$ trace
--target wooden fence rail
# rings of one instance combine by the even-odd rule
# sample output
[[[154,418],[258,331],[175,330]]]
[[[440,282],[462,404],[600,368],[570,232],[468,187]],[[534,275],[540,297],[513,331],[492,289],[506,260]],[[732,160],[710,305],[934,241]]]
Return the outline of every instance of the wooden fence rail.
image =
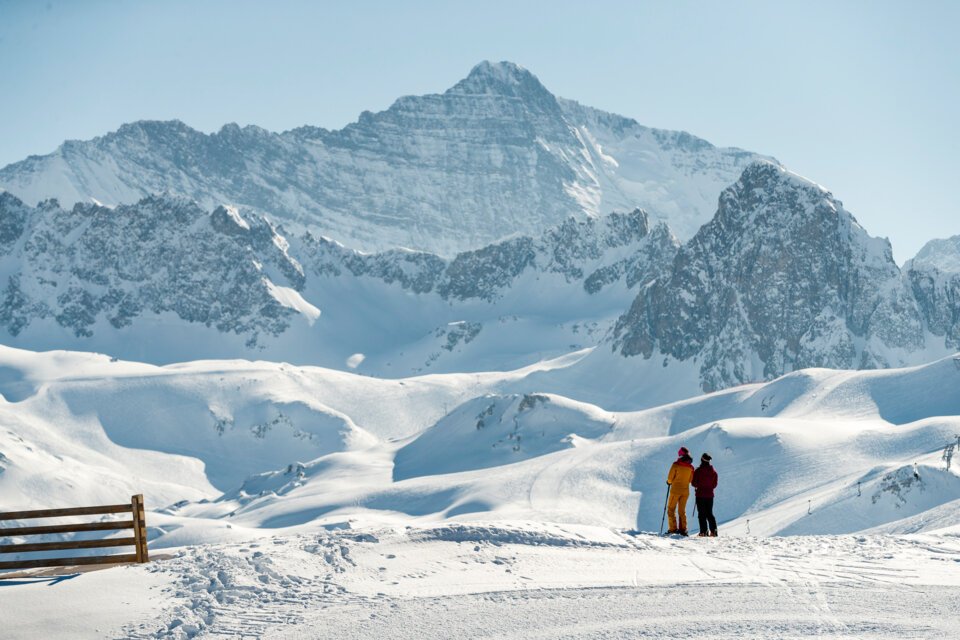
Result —
[[[0,561],[0,570],[63,566],[145,562],[149,562],[143,495],[132,496],[130,503],[116,505],[10,512],[0,513],[0,521],[110,514],[131,514],[131,520],[33,526],[0,527],[0,538],[8,537],[95,531],[106,531],[132,529],[132,536],[128,537],[106,539],[10,544],[0,544],[0,554],[40,552],[60,550],[106,548],[132,546],[135,553],[94,556],[45,558],[30,560]]]

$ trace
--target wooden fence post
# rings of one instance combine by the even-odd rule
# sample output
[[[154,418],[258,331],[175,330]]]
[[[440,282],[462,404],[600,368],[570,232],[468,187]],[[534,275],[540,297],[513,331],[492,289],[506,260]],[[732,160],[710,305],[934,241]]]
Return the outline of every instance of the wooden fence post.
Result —
[[[131,497],[134,530],[136,561],[139,563],[145,563],[149,561],[145,520],[145,514],[143,496],[142,494],[138,494]]]

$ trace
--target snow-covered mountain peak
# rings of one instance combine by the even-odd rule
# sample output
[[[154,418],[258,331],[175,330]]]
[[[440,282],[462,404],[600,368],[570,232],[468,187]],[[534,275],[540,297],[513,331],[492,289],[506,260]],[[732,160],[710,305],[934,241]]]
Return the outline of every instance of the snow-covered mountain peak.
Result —
[[[52,196],[68,207],[76,203],[134,204],[148,194],[166,192],[187,196],[208,211],[224,202],[262,214],[291,228],[337,239],[358,250],[377,252],[403,246],[448,257],[516,235],[537,236],[573,215],[579,219],[643,207],[655,221],[666,221],[682,240],[690,237],[712,215],[717,197],[758,155],[738,149],[717,148],[691,134],[645,128],[633,120],[557,98],[529,71],[511,62],[483,62],[445,93],[402,97],[384,112],[362,112],[357,122],[335,131],[307,125],[281,133],[230,123],[209,136],[178,121],[137,121],[89,141],[69,141],[47,156],[35,156],[0,169],[0,186],[31,205]]]
[[[960,274],[960,234],[949,238],[932,240],[923,246],[916,256],[905,265],[905,269],[929,270],[933,269],[945,274]]]
[[[909,284],[901,276],[887,240],[871,237],[827,190],[773,163],[761,162],[748,165],[740,179],[721,194],[717,214],[677,253],[670,275],[640,290],[630,310],[619,320],[614,333],[614,348],[624,355],[651,358],[656,353],[683,361],[699,362],[702,388],[707,391],[751,381],[768,379],[802,367],[867,368],[903,365],[908,354],[925,348],[924,320],[943,304],[918,305]],[[934,332],[949,335],[949,321]]]
[[[834,234],[842,241],[849,241],[856,249],[860,258],[887,271],[893,263],[891,247],[887,239],[871,237],[833,194],[821,185],[788,170],[780,164],[761,160],[748,165],[737,182],[721,193],[716,217],[698,232],[698,237],[738,228],[743,233],[735,240],[739,243],[759,241],[766,242],[769,236],[815,234],[826,244]]]
[[[250,225],[240,214],[236,208],[230,206],[222,205],[214,210],[211,214],[211,222],[214,228],[228,235],[239,235],[250,231]]]
[[[205,134],[195,130],[179,119],[169,120],[139,120],[121,125],[117,130],[95,138],[91,141],[103,145],[115,145],[144,143],[149,144],[167,144],[172,141],[177,140],[194,142],[205,137]],[[79,140],[68,140],[62,146],[60,150],[66,154],[83,154],[86,150],[88,142]]]
[[[508,97],[544,99],[551,99],[556,104],[553,94],[548,91],[534,74],[521,66],[511,62],[505,61],[494,63],[483,61],[474,67],[470,72],[467,77],[446,91],[446,94],[477,95],[487,95],[492,94]]]
[[[141,132],[146,132],[150,133],[162,130],[166,132],[176,132],[184,134],[189,134],[195,131],[181,120],[175,118],[168,120],[161,120],[143,119],[123,124],[117,129],[116,134],[121,135],[131,135]]]
[[[824,206],[829,210],[838,211],[842,206],[827,189],[775,163],[761,160],[752,163],[747,166],[736,183],[722,192],[721,197],[734,197],[743,200],[748,206],[724,207],[721,202],[721,211],[735,209],[741,212],[756,213],[768,205],[781,206],[787,199],[792,206],[782,209],[784,213],[802,214],[819,205]]]

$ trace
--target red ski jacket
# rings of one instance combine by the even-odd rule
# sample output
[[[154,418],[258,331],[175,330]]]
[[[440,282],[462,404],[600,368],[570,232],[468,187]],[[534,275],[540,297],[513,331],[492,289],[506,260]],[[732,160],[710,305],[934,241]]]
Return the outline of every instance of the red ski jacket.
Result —
[[[710,465],[706,463],[702,463],[694,472],[693,478],[691,484],[695,487],[696,493],[696,497],[710,498],[714,497],[714,490],[717,486],[718,482],[718,475],[715,469]]]

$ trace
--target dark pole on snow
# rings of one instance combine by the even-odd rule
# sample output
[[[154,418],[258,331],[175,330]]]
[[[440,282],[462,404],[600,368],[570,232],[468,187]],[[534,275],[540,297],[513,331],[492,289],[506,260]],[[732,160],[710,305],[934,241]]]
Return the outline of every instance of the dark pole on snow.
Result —
[[[670,487],[670,483],[667,483],[667,489],[663,511],[660,530],[660,535],[663,536],[663,529],[664,523],[666,516],[667,507],[669,496]]]

